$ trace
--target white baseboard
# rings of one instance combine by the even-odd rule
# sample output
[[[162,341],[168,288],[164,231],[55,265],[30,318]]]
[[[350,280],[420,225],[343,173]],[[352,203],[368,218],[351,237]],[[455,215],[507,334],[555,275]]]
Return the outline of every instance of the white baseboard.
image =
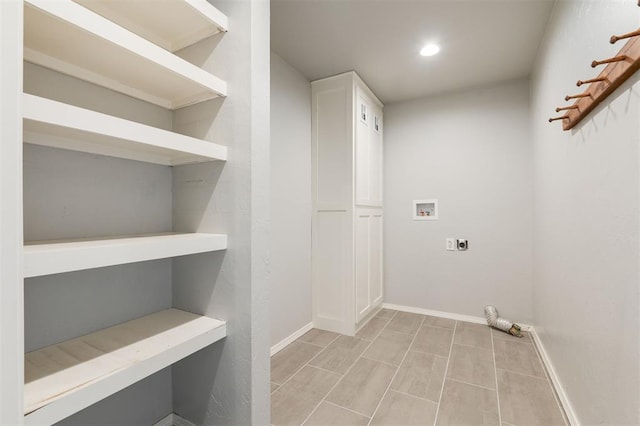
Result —
[[[153,425],[154,426],[195,426],[194,424],[187,420],[181,417],[174,413],[171,413]]]
[[[310,322],[284,339],[272,346],[270,350],[270,355],[272,356],[280,351],[297,339],[313,328],[313,324],[314,323]]]
[[[571,426],[580,426],[580,423],[567,395],[564,389],[549,357],[541,340],[534,327],[527,331],[529,331],[533,339],[539,354],[551,381],[569,422]]]
[[[406,306],[386,303],[383,303],[381,307],[385,308],[405,312],[413,313],[438,317],[461,321],[486,325],[487,323],[486,318],[482,317],[473,316],[426,309]],[[523,324],[517,321],[524,331],[529,331],[532,327],[531,325]]]

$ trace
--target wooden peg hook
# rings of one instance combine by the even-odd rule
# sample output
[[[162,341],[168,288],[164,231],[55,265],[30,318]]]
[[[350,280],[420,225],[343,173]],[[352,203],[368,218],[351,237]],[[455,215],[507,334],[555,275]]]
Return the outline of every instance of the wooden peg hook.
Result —
[[[624,55],[620,55],[615,57],[599,61],[595,60],[592,62],[591,67],[594,68],[600,65],[616,62],[624,61],[630,59],[628,56]]]
[[[617,41],[633,37],[638,36],[640,35],[640,29],[635,31],[618,36],[614,35],[610,38],[610,43],[614,45]]]
[[[559,107],[554,110],[557,112],[558,112],[562,111],[567,110],[579,109],[578,105],[570,105],[572,106],[563,107]]]
[[[563,120],[568,120],[569,118],[569,116],[565,115],[560,117],[550,118],[548,119],[549,123],[554,122],[552,121]]]
[[[565,101],[570,101],[568,100],[574,99],[587,97],[591,97],[593,96],[589,93],[581,93],[583,94],[572,95],[568,95],[564,97]]]
[[[578,87],[582,86],[582,85],[596,82],[605,81],[606,79],[606,77],[599,77],[595,78],[587,80],[580,80],[576,83]]]

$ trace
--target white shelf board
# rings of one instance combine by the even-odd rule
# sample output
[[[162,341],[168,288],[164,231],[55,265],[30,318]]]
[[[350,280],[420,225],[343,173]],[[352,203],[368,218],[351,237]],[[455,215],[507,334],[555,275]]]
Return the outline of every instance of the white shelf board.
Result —
[[[225,82],[149,41],[70,0],[25,0],[24,23],[24,59],[28,61],[170,109],[175,109],[221,96],[226,96],[227,86]]]
[[[175,309],[168,309],[74,339],[25,354],[25,425],[53,424],[95,403],[227,336],[225,322]]]
[[[227,148],[216,144],[149,126],[24,93],[23,97],[24,141],[33,144],[103,155],[172,166],[215,160],[227,160]]]
[[[166,234],[144,235],[121,238],[112,238],[85,240],[28,242],[24,247],[24,278],[96,268],[201,253],[227,249],[227,236],[222,234],[191,233],[187,234],[170,233]]]
[[[228,20],[226,16],[205,0],[154,0],[153,3],[146,1],[116,0],[72,0],[169,51],[174,52],[220,32],[227,32]]]

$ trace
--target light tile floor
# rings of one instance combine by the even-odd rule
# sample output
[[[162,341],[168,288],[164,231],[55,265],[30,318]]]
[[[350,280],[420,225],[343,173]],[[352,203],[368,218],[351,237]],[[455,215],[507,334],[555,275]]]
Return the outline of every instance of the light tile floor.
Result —
[[[517,338],[483,325],[383,309],[354,337],[313,329],[271,358],[272,425],[515,425],[568,425],[530,337]]]

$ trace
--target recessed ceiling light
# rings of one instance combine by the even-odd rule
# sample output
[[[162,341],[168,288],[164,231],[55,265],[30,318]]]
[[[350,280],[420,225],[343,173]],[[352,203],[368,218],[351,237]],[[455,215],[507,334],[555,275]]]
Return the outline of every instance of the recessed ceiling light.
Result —
[[[421,49],[420,54],[423,56],[432,56],[437,54],[440,50],[439,46],[435,44],[428,44]]]

